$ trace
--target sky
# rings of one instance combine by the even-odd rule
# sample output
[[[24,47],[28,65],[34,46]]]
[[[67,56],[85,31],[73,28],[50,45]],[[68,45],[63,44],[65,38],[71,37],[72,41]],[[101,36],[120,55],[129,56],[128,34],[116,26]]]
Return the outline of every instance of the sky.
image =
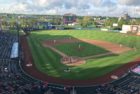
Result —
[[[140,0],[0,0],[0,13],[7,13],[30,14],[49,14],[53,15],[58,14],[62,15],[66,13],[73,13],[77,15],[84,15],[101,16],[120,16],[126,13],[127,13],[131,16],[136,17],[140,17]]]

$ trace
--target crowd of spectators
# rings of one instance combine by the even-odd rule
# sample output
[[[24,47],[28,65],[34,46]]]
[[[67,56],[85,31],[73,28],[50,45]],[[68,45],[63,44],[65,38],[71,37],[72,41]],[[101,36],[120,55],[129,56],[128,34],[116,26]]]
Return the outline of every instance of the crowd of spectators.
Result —
[[[130,72],[123,77],[118,80],[114,81],[113,82],[102,85],[93,86],[83,87],[76,87],[77,94],[140,94],[140,76],[131,72]]]

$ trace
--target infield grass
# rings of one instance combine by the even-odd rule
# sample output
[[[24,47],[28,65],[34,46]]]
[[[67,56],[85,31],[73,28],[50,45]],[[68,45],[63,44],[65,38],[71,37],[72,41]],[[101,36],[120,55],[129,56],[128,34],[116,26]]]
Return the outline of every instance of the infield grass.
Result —
[[[67,43],[59,45],[56,45],[55,48],[70,56],[74,56],[83,57],[96,55],[105,53],[110,52],[100,47],[87,43],[83,42],[78,42],[80,43]],[[80,48],[79,46],[80,44]]]

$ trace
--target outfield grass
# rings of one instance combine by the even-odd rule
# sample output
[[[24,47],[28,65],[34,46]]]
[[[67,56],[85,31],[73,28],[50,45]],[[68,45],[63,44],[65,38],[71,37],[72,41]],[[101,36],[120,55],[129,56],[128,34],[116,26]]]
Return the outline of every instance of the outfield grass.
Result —
[[[118,33],[110,32],[104,32],[85,30],[73,30],[65,31],[67,30],[62,31],[58,31],[52,30],[50,31],[32,32],[30,36],[28,37],[28,41],[31,48],[32,54],[37,68],[41,71],[47,74],[55,77],[59,77],[69,79],[84,79],[95,78],[103,75],[129,62],[130,61],[132,61],[137,58],[140,57],[140,37],[138,36],[130,36]],[[69,67],[60,63],[60,55],[45,47],[41,44],[42,41],[48,39],[52,39],[67,38],[65,37],[84,38],[91,39],[102,40],[120,44],[120,43],[126,46],[131,47],[136,47],[137,49],[137,51],[130,51],[117,56],[112,56],[100,58],[97,58],[93,60],[87,60],[86,64],[74,67],[70,67],[69,68],[71,68],[71,72],[67,73],[63,72],[65,71],[63,70]]]
[[[96,55],[105,53],[110,52],[100,47],[87,43],[83,42],[78,42],[80,43],[67,43],[59,45],[56,45],[55,48],[66,54],[70,56],[74,56],[83,57]],[[80,44],[80,49],[79,47]]]

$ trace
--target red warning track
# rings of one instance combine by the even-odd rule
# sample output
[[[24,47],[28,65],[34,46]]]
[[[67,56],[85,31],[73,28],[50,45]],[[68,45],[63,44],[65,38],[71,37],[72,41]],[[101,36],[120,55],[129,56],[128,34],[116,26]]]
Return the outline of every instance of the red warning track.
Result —
[[[97,79],[81,80],[71,80],[59,78],[48,76],[47,74],[43,73],[37,69],[34,63],[34,62],[30,48],[27,41],[26,36],[21,36],[21,44],[24,54],[24,60],[25,60],[22,64],[22,66],[25,72],[32,76],[33,77],[46,82],[59,84],[68,85],[93,85],[102,84],[112,81],[111,76],[114,75],[118,75],[116,76],[120,77],[124,74],[127,73],[130,68],[135,65],[140,63],[140,58],[137,59],[133,62],[128,63],[111,72],[107,74],[104,75],[104,76],[96,78]],[[28,64],[31,65],[32,63],[32,66],[27,66],[29,67],[25,66]]]

